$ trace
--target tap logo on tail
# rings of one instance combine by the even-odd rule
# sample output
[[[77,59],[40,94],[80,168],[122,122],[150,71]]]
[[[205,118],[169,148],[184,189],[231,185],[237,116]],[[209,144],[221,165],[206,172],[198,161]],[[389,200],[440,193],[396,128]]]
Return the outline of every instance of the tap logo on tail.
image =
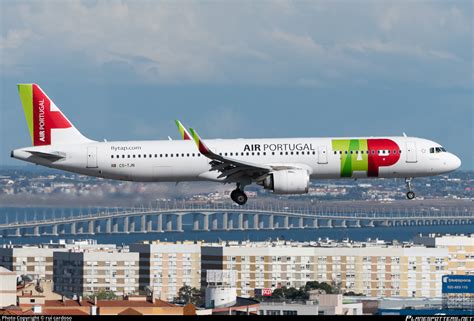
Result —
[[[62,113],[54,103],[41,89],[37,84],[19,84],[18,87],[20,97],[24,110],[31,138],[34,146],[51,145],[52,139],[52,129],[64,129],[74,127]]]

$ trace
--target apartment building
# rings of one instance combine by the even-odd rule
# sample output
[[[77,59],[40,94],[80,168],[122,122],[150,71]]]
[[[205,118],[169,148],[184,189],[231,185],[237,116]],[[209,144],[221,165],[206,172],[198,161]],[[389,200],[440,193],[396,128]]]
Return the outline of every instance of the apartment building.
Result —
[[[6,247],[0,248],[0,265],[14,272],[19,276],[24,275],[28,275],[35,279],[41,279],[52,280],[53,276],[53,251],[65,251],[65,248],[58,248],[35,246],[23,246],[21,247]]]
[[[68,242],[61,240],[57,243],[53,243],[34,245],[3,245],[0,249],[0,265],[14,272],[19,276],[24,275],[28,275],[34,279],[53,280],[53,252],[64,252],[75,249],[104,249],[115,248],[114,244],[97,244],[97,240],[73,240]]]
[[[445,248],[448,250],[448,268],[449,274],[462,275],[474,275],[474,235],[444,235],[428,234],[430,235],[416,237],[414,240],[415,243],[424,245],[428,247]]]
[[[156,241],[152,242],[145,242],[130,245],[130,251],[140,253],[140,290],[144,290],[147,286],[154,294],[154,296],[162,300],[173,300],[176,296],[180,288],[185,285],[192,287],[200,288],[201,280],[201,243],[188,242],[174,243]]]
[[[138,294],[139,276],[139,253],[129,252],[121,250],[111,249],[109,250],[71,250],[67,252],[54,252],[53,256],[54,262],[53,269],[54,275],[53,279],[54,287],[54,291],[60,294],[68,296],[85,296],[102,291],[109,291],[113,292],[117,295],[125,295]]]
[[[339,288],[344,292],[351,291],[369,296],[434,297],[441,297],[441,276],[449,273],[449,252],[447,248],[430,248],[423,246],[406,246],[374,243],[340,244],[333,246],[309,245],[301,243],[286,244],[283,241],[206,246],[202,247],[202,256],[207,258],[202,267],[203,271],[210,266],[221,266],[225,270],[237,270],[237,294],[241,296],[253,296],[255,289],[269,288],[273,290],[282,286],[299,288],[309,281],[327,282]]]

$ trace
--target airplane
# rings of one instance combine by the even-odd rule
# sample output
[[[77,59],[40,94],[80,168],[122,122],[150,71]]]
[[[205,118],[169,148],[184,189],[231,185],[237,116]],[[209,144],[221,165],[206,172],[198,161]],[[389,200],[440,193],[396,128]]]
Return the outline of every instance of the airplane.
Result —
[[[19,84],[18,88],[33,146],[12,150],[11,157],[43,166],[91,176],[117,180],[151,182],[210,181],[235,184],[236,188],[231,192],[231,200],[240,205],[246,204],[248,199],[244,188],[255,183],[276,194],[308,194],[311,179],[400,178],[405,178],[408,199],[416,198],[411,183],[413,178],[438,175],[454,171],[461,166],[461,160],[434,141],[409,136],[378,137],[269,138],[245,139],[202,139],[195,129],[187,130],[180,122],[176,121],[182,140],[118,141],[95,141],[84,137],[37,84]]]

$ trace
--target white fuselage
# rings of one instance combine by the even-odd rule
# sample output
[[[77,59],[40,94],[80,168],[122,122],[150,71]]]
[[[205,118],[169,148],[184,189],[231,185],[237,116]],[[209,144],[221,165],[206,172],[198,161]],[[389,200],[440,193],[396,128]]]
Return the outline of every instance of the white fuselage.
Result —
[[[290,165],[307,170],[311,179],[380,177],[385,178],[431,176],[449,172],[458,168],[461,163],[458,157],[448,152],[430,152],[431,148],[442,147],[437,143],[425,139],[410,137],[368,137],[366,138],[316,138],[224,139],[206,140],[206,144],[215,153],[236,160],[271,166]],[[86,175],[119,180],[153,182],[210,181],[221,181],[218,171],[210,171],[210,160],[198,151],[193,141],[167,140],[158,141],[133,141],[95,142],[76,144],[40,146],[17,149],[12,152],[12,157],[50,167]],[[335,140],[361,141],[382,140],[389,140],[398,145],[396,150],[370,150],[366,147],[335,148]],[[376,175],[370,174],[365,167],[369,156],[382,162]],[[64,158],[54,161],[33,155],[29,151],[61,154]],[[397,160],[393,164],[386,166],[382,163],[391,157]],[[349,160],[349,164],[342,160]]]

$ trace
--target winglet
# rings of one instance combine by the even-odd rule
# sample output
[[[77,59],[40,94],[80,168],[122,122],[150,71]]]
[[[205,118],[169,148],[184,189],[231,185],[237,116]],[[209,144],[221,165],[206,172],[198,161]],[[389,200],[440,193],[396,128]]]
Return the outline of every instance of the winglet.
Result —
[[[190,131],[193,138],[199,150],[203,155],[207,155],[211,154],[211,153],[210,149],[206,146],[196,131],[192,128],[190,128]]]
[[[175,120],[175,122],[177,126],[183,140],[191,140],[191,136],[184,126],[183,125],[179,120]]]

